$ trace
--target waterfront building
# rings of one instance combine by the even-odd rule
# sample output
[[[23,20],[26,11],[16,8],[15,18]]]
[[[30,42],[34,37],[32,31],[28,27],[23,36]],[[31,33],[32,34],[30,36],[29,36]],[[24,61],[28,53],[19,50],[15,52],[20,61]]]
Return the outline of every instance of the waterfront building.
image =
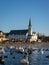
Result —
[[[32,32],[32,28],[31,19],[29,19],[29,22],[28,29],[16,30],[12,30],[7,34],[6,35],[9,40],[18,41],[26,41],[30,42],[37,41],[37,34]]]
[[[1,31],[0,32],[0,42],[8,40],[9,39],[5,38],[5,34]]]
[[[22,30],[12,30],[9,32],[7,38],[8,36],[9,40],[16,41],[26,41],[28,34],[28,30],[26,29]]]

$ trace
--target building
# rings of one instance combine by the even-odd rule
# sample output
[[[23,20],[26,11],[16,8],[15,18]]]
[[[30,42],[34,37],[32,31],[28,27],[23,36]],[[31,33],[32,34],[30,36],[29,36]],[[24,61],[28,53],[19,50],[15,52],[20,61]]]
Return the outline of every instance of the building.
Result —
[[[5,34],[1,31],[0,32],[0,42],[8,40],[9,39],[5,38]]]
[[[11,30],[7,35],[6,33],[6,37],[10,40],[17,41],[23,41],[21,40],[31,42],[33,41],[37,41],[37,37],[36,33],[32,33],[32,29],[31,20],[30,18],[29,21],[28,29],[18,30]]]
[[[9,40],[18,41],[22,41],[20,40],[26,41],[27,37],[28,31],[27,29],[23,30],[11,30],[7,35],[7,36]]]
[[[34,32],[32,32],[32,28],[31,19],[29,19],[28,31],[28,34],[27,41],[32,42],[34,41],[35,43],[37,40],[37,34]]]

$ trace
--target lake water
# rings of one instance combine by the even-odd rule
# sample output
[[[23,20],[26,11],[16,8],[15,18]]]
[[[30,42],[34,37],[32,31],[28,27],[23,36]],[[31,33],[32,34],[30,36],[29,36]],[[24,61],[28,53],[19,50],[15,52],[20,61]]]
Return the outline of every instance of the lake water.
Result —
[[[41,51],[38,51],[39,48],[36,48],[38,50],[32,52],[32,54],[28,54],[29,65],[49,65],[49,58],[46,58],[47,55],[49,55],[49,48],[44,48],[44,47],[39,49],[41,49]],[[5,63],[3,65],[21,65],[20,60],[24,58],[24,54],[18,53],[17,52],[16,53],[15,52],[13,54],[10,54],[10,52],[6,52],[7,55],[9,56],[7,58],[5,58]],[[43,49],[44,49],[44,50]],[[48,49],[48,50],[47,49]],[[43,50],[43,51],[42,51]],[[1,64],[0,64],[1,65]]]

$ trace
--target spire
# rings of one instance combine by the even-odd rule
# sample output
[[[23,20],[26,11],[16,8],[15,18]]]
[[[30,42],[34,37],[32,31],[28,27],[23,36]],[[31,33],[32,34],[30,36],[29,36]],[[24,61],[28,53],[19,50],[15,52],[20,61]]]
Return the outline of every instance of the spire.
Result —
[[[29,20],[29,26],[31,26],[31,17]]]

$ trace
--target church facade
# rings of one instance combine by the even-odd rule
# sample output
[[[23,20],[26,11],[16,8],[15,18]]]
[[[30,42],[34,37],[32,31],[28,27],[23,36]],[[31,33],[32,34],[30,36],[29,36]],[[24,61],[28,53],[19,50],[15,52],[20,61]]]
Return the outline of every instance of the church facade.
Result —
[[[32,28],[31,19],[29,19],[29,22],[28,29],[18,30],[12,30],[6,35],[9,40],[11,40],[20,41],[18,40],[23,41],[21,40],[26,41],[32,42],[33,41],[37,41],[37,34],[36,33],[32,33]]]

